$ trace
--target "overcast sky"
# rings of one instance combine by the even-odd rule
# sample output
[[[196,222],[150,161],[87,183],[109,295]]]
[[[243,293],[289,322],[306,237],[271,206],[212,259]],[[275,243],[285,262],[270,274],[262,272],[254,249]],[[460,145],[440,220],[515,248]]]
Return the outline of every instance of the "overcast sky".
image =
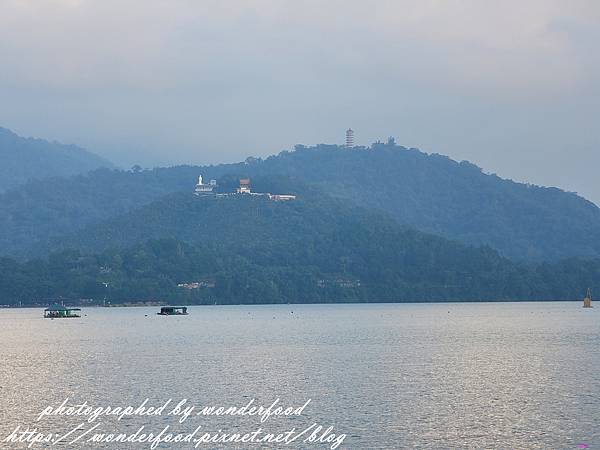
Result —
[[[355,129],[357,143],[366,145],[393,134],[399,144],[469,160],[504,177],[574,190],[600,204],[600,50],[600,2],[596,0],[413,0],[290,0],[0,0],[0,124],[23,135],[77,143],[127,168],[136,162],[144,166],[238,161],[249,155],[265,156],[300,143],[342,143],[346,127]]]

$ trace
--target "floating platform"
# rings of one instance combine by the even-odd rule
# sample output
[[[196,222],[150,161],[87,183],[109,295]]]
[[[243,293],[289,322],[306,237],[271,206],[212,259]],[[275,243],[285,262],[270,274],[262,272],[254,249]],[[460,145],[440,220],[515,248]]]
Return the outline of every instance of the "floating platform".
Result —
[[[50,306],[44,310],[44,318],[52,318],[50,319],[59,318],[78,318],[82,316],[78,313],[82,310],[79,308],[69,308],[59,304],[55,304]]]
[[[188,314],[187,309],[187,307],[179,306],[163,306],[165,307],[161,307],[161,311],[156,314],[158,315],[186,315]]]

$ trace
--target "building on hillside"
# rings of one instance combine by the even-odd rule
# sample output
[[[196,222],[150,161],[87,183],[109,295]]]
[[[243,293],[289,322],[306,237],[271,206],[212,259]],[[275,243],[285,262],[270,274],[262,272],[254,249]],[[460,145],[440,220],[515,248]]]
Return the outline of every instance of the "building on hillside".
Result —
[[[215,286],[215,282],[210,280],[200,280],[202,281],[183,283],[179,283],[178,286],[179,288],[184,289],[191,290],[205,288],[214,288]]]
[[[217,185],[216,180],[211,180],[210,179],[209,184],[204,184],[202,175],[199,175],[198,179],[198,183],[196,185],[194,193],[196,195],[203,195],[212,194],[214,189]]]
[[[334,278],[332,279],[321,279],[317,281],[317,286],[321,288],[338,288],[355,289],[361,287],[361,283],[359,279],[341,278]]]
[[[239,186],[237,189],[237,193],[240,194],[251,194],[250,182],[250,178],[239,179]]]
[[[346,142],[345,144],[346,148],[353,148],[354,146],[354,132],[350,127],[346,132]]]
[[[270,200],[275,201],[288,201],[297,199],[295,195],[287,194],[273,194],[265,192],[252,192],[251,187],[250,178],[244,178],[239,180],[239,186],[236,190],[236,194],[246,194],[254,196],[262,196],[266,197]]]
[[[275,201],[286,201],[295,200],[296,196],[295,195],[285,194],[269,194],[269,199]]]

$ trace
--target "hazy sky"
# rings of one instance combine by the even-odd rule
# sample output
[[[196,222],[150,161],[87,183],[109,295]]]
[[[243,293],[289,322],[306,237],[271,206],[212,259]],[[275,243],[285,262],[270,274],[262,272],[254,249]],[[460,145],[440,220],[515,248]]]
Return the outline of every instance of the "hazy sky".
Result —
[[[265,156],[300,143],[341,143],[346,127],[355,128],[357,144],[367,144],[394,134],[399,144],[469,160],[504,177],[561,187],[578,192],[600,204],[600,50],[600,0],[416,0],[412,1],[344,0],[219,0],[0,0],[0,124],[21,134],[79,144],[127,167],[137,162],[145,166],[184,163],[208,163],[237,161],[249,155]]]

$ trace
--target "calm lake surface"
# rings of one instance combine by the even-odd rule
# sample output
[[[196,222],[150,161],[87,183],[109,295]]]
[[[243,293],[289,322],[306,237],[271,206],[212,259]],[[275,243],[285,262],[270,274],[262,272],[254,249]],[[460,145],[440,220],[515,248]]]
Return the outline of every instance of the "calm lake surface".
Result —
[[[3,440],[19,425],[47,433],[65,433],[86,418],[49,416],[36,423],[37,415],[48,406],[58,406],[66,397],[73,406],[85,402],[94,406],[138,406],[146,397],[157,407],[172,397],[174,402],[185,398],[193,405],[244,405],[251,399],[268,406],[278,397],[284,405],[299,406],[312,399],[300,417],[272,417],[262,425],[258,417],[192,417],[181,425],[171,417],[125,417],[118,423],[114,417],[98,418],[102,426],[97,430],[133,433],[143,424],[151,431],[159,431],[169,423],[174,431],[191,432],[200,424],[203,431],[253,431],[260,426],[277,433],[318,423],[347,435],[340,448],[428,448],[575,449],[581,444],[600,449],[600,308],[583,309],[580,302],[532,303],[224,306],[190,307],[186,317],[157,317],[157,308],[84,308],[82,319],[43,320],[41,309],[0,309],[0,438],[0,448],[26,448],[26,444],[7,443]],[[305,444],[299,440],[291,445],[205,445],[198,448],[330,448],[330,444]],[[64,440],[53,448],[150,448],[150,444],[67,444]],[[190,444],[162,444],[157,448],[194,448]],[[32,448],[49,448],[50,444],[38,444]]]

